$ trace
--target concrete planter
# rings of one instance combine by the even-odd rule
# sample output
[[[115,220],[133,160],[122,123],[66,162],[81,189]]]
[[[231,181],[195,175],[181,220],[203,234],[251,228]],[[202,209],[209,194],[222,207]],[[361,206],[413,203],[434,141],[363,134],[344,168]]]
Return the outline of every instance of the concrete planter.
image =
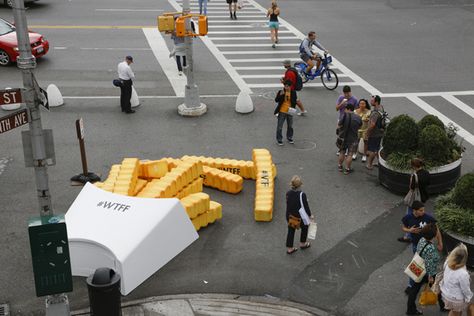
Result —
[[[434,195],[446,192],[453,188],[461,173],[461,159],[447,165],[441,166],[428,172],[430,172],[430,180],[431,184],[427,188],[430,195]],[[378,173],[379,182],[390,191],[397,194],[404,195],[408,192],[409,182],[411,172],[398,170],[392,168],[388,164],[381,156],[380,151],[378,155],[379,164]]]
[[[465,244],[468,250],[468,257],[467,266],[473,268],[474,266],[474,238],[467,236],[460,235],[450,232],[446,231],[442,231],[444,247],[447,252],[451,251],[461,242]]]

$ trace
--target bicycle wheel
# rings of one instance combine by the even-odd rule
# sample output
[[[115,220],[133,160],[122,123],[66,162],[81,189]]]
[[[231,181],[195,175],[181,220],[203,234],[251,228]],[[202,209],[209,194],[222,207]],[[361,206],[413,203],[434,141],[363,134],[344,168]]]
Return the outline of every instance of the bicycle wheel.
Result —
[[[321,74],[321,80],[325,88],[329,90],[333,90],[337,88],[338,86],[339,81],[337,75],[333,70],[329,69],[325,69]]]

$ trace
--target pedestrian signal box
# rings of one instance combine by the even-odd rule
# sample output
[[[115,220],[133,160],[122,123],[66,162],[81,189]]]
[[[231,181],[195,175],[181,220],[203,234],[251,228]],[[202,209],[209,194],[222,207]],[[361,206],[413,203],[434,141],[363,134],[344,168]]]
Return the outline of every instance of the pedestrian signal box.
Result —
[[[198,19],[199,32],[199,36],[203,36],[207,35],[208,31],[208,21],[207,16],[203,15],[200,15]]]
[[[158,28],[160,32],[173,31],[175,30],[175,21],[173,16],[159,16],[158,19]]]
[[[72,277],[69,250],[66,224],[64,219],[64,215],[49,216],[37,217],[30,219],[28,228],[32,258],[36,292],[37,297],[73,291],[72,282]]]
[[[175,24],[176,30],[176,35],[182,37],[184,37],[186,34],[186,28],[185,24],[186,18],[182,16],[181,16],[176,19],[176,26]]]

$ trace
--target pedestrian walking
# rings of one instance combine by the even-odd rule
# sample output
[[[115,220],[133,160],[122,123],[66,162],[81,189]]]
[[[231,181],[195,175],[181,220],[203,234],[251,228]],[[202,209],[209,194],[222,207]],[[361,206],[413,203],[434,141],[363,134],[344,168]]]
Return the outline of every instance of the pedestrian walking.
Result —
[[[181,36],[177,36],[176,31],[172,31],[171,33],[171,37],[173,41],[174,45],[174,50],[170,53],[169,57],[175,57],[178,70],[178,75],[181,76],[183,75],[183,67],[186,67],[186,55],[185,42],[185,38]]]
[[[292,109],[295,111],[296,102],[297,98],[296,91],[292,90],[291,89],[292,82],[288,80],[284,82],[284,89],[279,91],[278,92],[274,101],[277,102],[277,106],[275,109],[274,114],[277,115],[277,126],[276,137],[278,145],[283,146],[283,140],[282,131],[285,120],[287,123],[287,131],[286,135],[287,139],[290,144],[294,144],[293,135],[293,116],[288,112]]]
[[[425,213],[425,208],[424,204],[420,201],[414,201],[411,206],[412,213],[405,215],[402,219],[402,231],[408,233],[411,241],[412,252],[415,253],[417,248],[418,243],[421,237],[421,232],[422,228],[428,224],[432,223],[436,223],[436,219],[432,215]],[[440,252],[443,248],[443,243],[441,234],[439,231],[436,235],[437,239],[437,247]],[[409,283],[405,291],[406,294],[409,294],[410,290],[414,283],[412,279],[409,279]]]
[[[268,23],[270,30],[271,34],[272,47],[275,48],[277,43],[278,43],[278,36],[279,22],[278,17],[280,13],[280,9],[277,4],[276,1],[272,1],[272,3],[271,7],[267,11],[267,17],[269,17],[269,21]]]
[[[424,162],[419,158],[413,158],[411,161],[411,165],[413,172],[410,177],[409,188],[410,191],[419,190],[421,202],[425,204],[429,197],[427,189],[430,183],[430,175],[428,171],[424,169]],[[411,242],[409,234],[405,233],[403,237],[398,238],[398,241],[403,242]],[[411,206],[407,206],[407,210],[406,214],[409,214],[413,212]]]
[[[433,242],[440,233],[435,223],[430,223],[423,227],[420,232],[421,237],[416,247],[416,251],[425,262],[426,274],[420,282],[415,282],[408,294],[407,307],[406,315],[422,315],[423,313],[416,308],[416,299],[422,285],[427,283],[431,286],[434,282],[437,272],[437,268],[440,258],[440,256],[436,247]],[[444,304],[439,293],[439,297],[438,302],[441,310],[444,311]]]
[[[286,242],[287,254],[292,254],[298,250],[298,248],[293,247],[294,241],[295,230],[301,229],[300,242],[300,248],[303,250],[308,248],[312,245],[307,241],[308,229],[310,223],[314,218],[309,207],[306,194],[301,190],[302,182],[301,178],[297,175],[292,177],[290,184],[291,188],[286,194],[286,218],[288,225],[288,230]]]
[[[131,109],[131,104],[132,86],[135,76],[130,66],[133,62],[133,56],[126,56],[124,61],[118,64],[117,70],[119,79],[122,83],[120,87],[121,91],[120,101],[122,112],[129,114],[135,113],[135,111]]]
[[[468,257],[468,251],[465,245],[461,243],[456,248],[451,251],[446,260],[444,267],[444,271],[442,280],[440,284],[440,288],[443,302],[445,303],[445,309],[450,311],[448,316],[461,316],[463,311],[467,309],[469,315],[474,315],[474,305],[472,301],[473,294],[470,288],[470,275],[466,268],[466,264]]]
[[[345,112],[345,108],[348,104],[352,104],[354,109],[356,109],[358,104],[358,102],[357,98],[352,95],[351,87],[347,85],[346,84],[343,88],[343,94],[339,96],[336,102],[336,111],[338,111],[338,115],[337,124],[336,134],[338,135],[339,131],[339,123],[342,118],[343,117]],[[339,149],[335,155],[339,155],[340,151]]]
[[[361,161],[366,163],[367,157],[367,132],[369,121],[371,111],[370,110],[370,105],[366,99],[360,99],[358,103],[358,107],[355,112],[361,119],[362,125],[358,132],[358,138],[359,148],[362,141],[363,146],[362,157]],[[357,151],[352,156],[353,160],[357,160]]]
[[[239,0],[226,0],[227,3],[229,7],[229,12],[231,20],[232,19],[237,19],[236,13],[237,9],[237,1]]]
[[[338,157],[338,170],[346,175],[354,171],[351,167],[353,154],[353,153],[357,151],[358,145],[358,132],[362,124],[362,120],[357,114],[353,113],[355,107],[351,104],[347,104],[345,107],[345,111],[344,115],[340,121],[338,126],[339,132],[337,143],[341,152]],[[343,155],[342,152],[347,152],[347,156]],[[345,160],[345,169],[343,164]]]
[[[297,91],[297,84],[298,80],[302,80],[299,77],[298,71],[293,67],[291,67],[291,61],[289,60],[285,60],[284,59],[283,64],[286,70],[284,75],[282,79],[280,81],[283,83],[288,80],[292,82],[291,89],[293,91]],[[304,107],[300,99],[297,98],[296,105],[300,110],[300,112],[296,115],[305,115],[307,112]],[[302,86],[302,81],[301,84]]]
[[[371,97],[371,104],[373,108],[370,116],[369,125],[367,132],[368,142],[368,159],[366,167],[368,170],[372,170],[374,165],[373,164],[375,157],[376,157],[381,146],[381,142],[384,134],[384,130],[382,120],[384,119],[383,114],[383,109],[380,103],[382,99],[377,95]]]
[[[202,15],[204,11],[204,15],[207,15],[207,6],[208,0],[198,0],[199,10],[199,11],[201,15]]]

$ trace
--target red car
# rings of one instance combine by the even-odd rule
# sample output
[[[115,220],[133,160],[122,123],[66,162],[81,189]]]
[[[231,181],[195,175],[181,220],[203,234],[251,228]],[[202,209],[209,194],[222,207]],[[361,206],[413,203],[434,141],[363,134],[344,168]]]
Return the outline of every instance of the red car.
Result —
[[[0,66],[6,66],[11,63],[16,61],[19,54],[17,39],[14,25],[11,24],[4,20],[0,18]],[[29,34],[32,53],[36,58],[40,57],[46,54],[49,50],[49,42],[41,34],[35,33],[30,31]]]

